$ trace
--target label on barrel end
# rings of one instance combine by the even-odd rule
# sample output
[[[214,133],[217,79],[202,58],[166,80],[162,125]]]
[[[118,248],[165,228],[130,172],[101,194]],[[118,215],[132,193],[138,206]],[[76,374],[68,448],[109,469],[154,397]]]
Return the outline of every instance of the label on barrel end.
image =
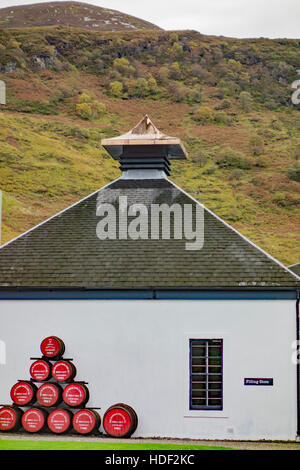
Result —
[[[25,382],[19,382],[12,387],[11,392],[11,398],[14,403],[18,405],[25,405],[29,403],[33,398],[33,393],[34,395],[33,389],[31,385]]]
[[[40,431],[43,427],[45,423],[45,419],[44,415],[40,410],[36,409],[30,409],[26,411],[22,417],[22,424],[25,430],[29,432],[36,432]]]
[[[74,407],[82,405],[85,400],[86,396],[85,391],[83,386],[79,384],[69,384],[64,390],[63,394],[63,398],[64,402],[70,406],[74,406]]]
[[[16,412],[12,409],[7,407],[3,407],[0,411],[0,431],[8,431],[12,429],[13,429],[16,424],[17,419]]]
[[[70,415],[64,410],[55,410],[49,415],[48,420],[48,425],[50,430],[55,433],[62,433],[68,430],[70,426],[71,422]]]
[[[103,421],[103,425],[105,430],[109,435],[114,436],[122,436],[126,435],[129,431],[132,424],[130,416],[126,411],[118,408],[115,408],[110,410],[106,413]]]
[[[44,384],[38,389],[37,394],[37,400],[41,405],[50,407],[56,405],[59,396],[59,392],[55,385],[51,384]]]
[[[48,363],[42,360],[38,360],[33,363],[30,368],[30,374],[32,378],[38,381],[42,381],[47,380],[50,374],[50,367]]]
[[[72,372],[71,366],[68,362],[64,361],[57,361],[59,362],[55,363],[52,369],[52,376],[58,381],[65,381],[69,380],[70,377]]]
[[[73,426],[74,428],[78,433],[85,434],[89,433],[93,431],[96,424],[96,419],[92,412],[88,410],[80,410],[74,415],[73,422]]]
[[[41,344],[41,351],[45,357],[53,357],[57,356],[60,352],[60,345],[57,339],[53,337],[48,337],[43,340]]]

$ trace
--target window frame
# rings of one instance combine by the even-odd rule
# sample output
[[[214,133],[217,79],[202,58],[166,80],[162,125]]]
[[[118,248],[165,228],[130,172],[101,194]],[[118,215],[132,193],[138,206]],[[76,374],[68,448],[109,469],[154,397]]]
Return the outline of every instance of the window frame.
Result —
[[[210,411],[215,412],[213,411],[219,412],[224,410],[224,402],[223,404],[224,396],[224,380],[223,376],[224,372],[224,364],[223,360],[224,344],[223,338],[197,338],[189,338],[189,411],[195,412],[196,411]],[[193,358],[192,353],[192,349],[193,343],[200,342],[206,346],[217,341],[221,343],[221,402],[221,406],[199,405],[193,405],[192,402],[192,360]],[[205,392],[207,393],[207,388],[205,388]],[[205,373],[207,375],[207,368]],[[209,359],[209,356],[206,358]]]

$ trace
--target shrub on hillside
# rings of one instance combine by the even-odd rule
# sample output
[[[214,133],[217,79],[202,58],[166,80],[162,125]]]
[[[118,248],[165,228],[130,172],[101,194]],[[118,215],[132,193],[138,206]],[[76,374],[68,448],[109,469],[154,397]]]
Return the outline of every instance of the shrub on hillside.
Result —
[[[70,98],[76,96],[79,92],[78,88],[77,88],[71,84],[63,84],[57,88],[55,92],[54,99],[55,102],[58,102],[63,101],[68,98]]]
[[[297,161],[298,160],[300,160],[300,144],[298,141],[297,143],[291,146],[290,151],[291,156]]]
[[[219,124],[228,125],[232,124],[230,119],[225,112],[221,111],[219,111],[214,114],[214,121]]]
[[[78,101],[80,103],[91,103],[93,100],[94,98],[95,97],[86,92],[84,92],[80,94]]]
[[[174,62],[173,62],[169,68],[169,75],[171,79],[176,80],[180,79],[181,75],[181,71],[179,63],[176,61]]]
[[[156,79],[150,74],[149,73],[148,80],[148,86],[151,94],[156,94],[159,90]]]
[[[97,101],[92,101],[94,102],[88,102],[78,103],[76,106],[76,114],[82,118],[82,119],[89,120],[95,120],[105,113],[106,109],[106,108],[104,104]]]
[[[255,135],[250,136],[249,141],[249,145],[254,156],[255,155],[259,155],[261,154],[263,150],[264,142],[263,138],[259,135],[255,134]]]
[[[287,173],[288,178],[295,181],[300,182],[300,162],[299,160],[295,162],[295,163],[292,167],[288,168]]]
[[[211,165],[206,168],[203,172],[203,175],[209,175],[214,173],[217,169],[217,165],[214,163],[211,164]]]
[[[122,98],[123,96],[123,83],[119,81],[114,81],[109,84],[110,92],[110,94],[114,97],[118,98]]]
[[[242,91],[239,96],[239,100],[241,109],[245,112],[248,113],[251,111],[252,107],[252,98],[250,93],[245,91]]]
[[[150,93],[150,89],[148,83],[148,81],[144,78],[141,77],[136,80],[136,91],[135,93],[136,97],[140,98],[144,98],[148,96]]]
[[[215,108],[216,110],[220,110],[229,109],[232,105],[231,101],[229,99],[225,99],[221,101],[222,102],[218,104]]]
[[[166,85],[168,83],[169,79],[170,72],[168,68],[169,67],[164,66],[160,68],[157,75],[158,82],[162,85]]]
[[[242,169],[246,170],[251,168],[252,164],[252,162],[248,159],[246,155],[241,152],[237,151],[234,150],[229,147],[224,147],[218,154],[216,158],[216,162],[219,166],[224,168],[229,167],[239,168]]]
[[[113,68],[118,71],[121,75],[126,76],[130,76],[134,75],[136,71],[135,69],[125,57],[121,57],[123,58],[118,58],[114,60],[113,64]]]
[[[173,101],[178,102],[182,102],[186,100],[188,96],[189,92],[189,89],[184,84],[176,82],[177,81],[170,81],[167,90],[169,94],[169,95]]]
[[[183,55],[183,47],[179,44],[176,42],[174,42],[171,48],[167,49],[166,52],[166,56],[169,58],[173,58],[173,59],[177,58],[181,59]]]
[[[143,77],[139,77],[138,79],[130,78],[124,81],[124,90],[129,98],[145,98],[154,96],[158,93],[159,89],[156,80],[151,74],[148,79]]]
[[[214,119],[214,115],[212,110],[207,106],[201,106],[197,112],[194,116],[194,120],[201,124],[206,124],[211,123]]]
[[[199,167],[203,167],[207,164],[208,160],[207,156],[206,156],[202,154],[198,154],[196,155],[192,155],[192,161],[196,163]]]
[[[230,180],[232,181],[239,180],[243,177],[244,173],[244,171],[240,169],[236,169],[232,171],[229,177]]]

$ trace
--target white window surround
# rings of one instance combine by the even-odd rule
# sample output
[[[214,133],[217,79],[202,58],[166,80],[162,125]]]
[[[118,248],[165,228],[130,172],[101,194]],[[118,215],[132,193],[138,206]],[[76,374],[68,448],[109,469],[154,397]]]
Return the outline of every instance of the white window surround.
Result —
[[[230,376],[231,372],[230,363],[232,365],[230,349],[230,336],[228,332],[215,330],[217,331],[195,331],[184,334],[183,342],[184,341],[183,384],[184,389],[183,392],[184,401],[183,406],[183,414],[184,418],[228,418],[230,415],[230,401],[228,385],[232,381]],[[190,355],[189,344],[191,339],[223,339],[223,410],[189,410],[190,363]]]

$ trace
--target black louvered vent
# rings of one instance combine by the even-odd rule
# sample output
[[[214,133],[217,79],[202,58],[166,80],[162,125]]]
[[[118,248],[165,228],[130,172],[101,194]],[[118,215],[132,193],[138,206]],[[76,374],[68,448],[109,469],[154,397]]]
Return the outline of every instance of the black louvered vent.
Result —
[[[134,169],[135,170],[139,169],[160,170],[164,171],[168,175],[170,175],[170,162],[167,156],[167,150],[165,146],[149,145],[139,146],[124,146],[124,150],[122,155],[120,157],[120,167],[122,171],[130,170]]]

